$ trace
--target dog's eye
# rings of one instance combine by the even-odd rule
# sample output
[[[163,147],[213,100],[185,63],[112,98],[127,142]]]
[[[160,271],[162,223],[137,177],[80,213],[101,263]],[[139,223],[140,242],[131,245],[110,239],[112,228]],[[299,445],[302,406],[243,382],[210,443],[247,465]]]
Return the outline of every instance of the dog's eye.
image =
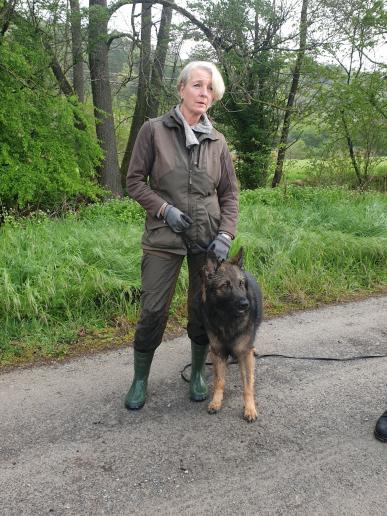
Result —
[[[220,286],[221,289],[227,289],[231,288],[231,282],[229,281],[227,281],[222,284]]]
[[[245,280],[240,280],[240,287],[245,287],[246,285],[246,284]]]

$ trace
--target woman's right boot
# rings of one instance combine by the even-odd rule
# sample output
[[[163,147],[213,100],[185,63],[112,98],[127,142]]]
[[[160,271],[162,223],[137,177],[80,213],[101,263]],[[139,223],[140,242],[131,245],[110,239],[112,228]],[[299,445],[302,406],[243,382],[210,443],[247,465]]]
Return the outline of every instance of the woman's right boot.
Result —
[[[136,410],[141,408],[144,406],[146,398],[147,385],[150,369],[154,354],[154,350],[149,352],[141,352],[134,350],[134,378],[130,389],[125,398],[125,407],[129,410]]]
[[[191,368],[190,391],[190,399],[193,401],[204,401],[207,397],[208,393],[208,389],[206,381],[205,382],[204,371],[205,363],[208,352],[209,346],[207,345],[200,345],[191,340],[191,351],[192,363]]]

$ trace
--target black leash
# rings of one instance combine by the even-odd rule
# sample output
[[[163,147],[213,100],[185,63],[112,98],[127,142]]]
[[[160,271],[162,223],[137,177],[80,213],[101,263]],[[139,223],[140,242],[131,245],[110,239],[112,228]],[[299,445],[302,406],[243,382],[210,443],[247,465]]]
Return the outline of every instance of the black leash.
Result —
[[[284,358],[296,360],[322,361],[336,361],[340,362],[360,360],[379,358],[386,358],[387,354],[377,355],[366,355],[347,357],[343,358],[333,357],[321,357],[299,356],[293,356],[281,354],[264,354],[262,355],[255,355],[256,360],[273,357],[280,358]],[[190,367],[191,367],[192,363],[188,363],[180,372],[181,376],[184,381],[189,382],[190,380],[184,374],[185,370]],[[228,362],[228,364],[236,364],[239,362],[237,360],[233,360]],[[213,366],[212,362],[206,362],[205,365]]]

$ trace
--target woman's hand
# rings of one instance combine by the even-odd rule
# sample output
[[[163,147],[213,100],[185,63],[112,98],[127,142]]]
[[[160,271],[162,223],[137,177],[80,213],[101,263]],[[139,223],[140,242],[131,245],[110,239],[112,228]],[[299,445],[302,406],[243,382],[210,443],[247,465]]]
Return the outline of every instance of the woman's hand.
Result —
[[[207,252],[212,251],[215,255],[217,259],[221,262],[227,259],[228,253],[230,249],[231,243],[231,238],[227,235],[223,233],[220,233],[207,248]]]
[[[191,218],[175,207],[171,205],[167,205],[164,211],[163,216],[164,220],[175,233],[179,233],[184,231],[188,229],[193,222]]]

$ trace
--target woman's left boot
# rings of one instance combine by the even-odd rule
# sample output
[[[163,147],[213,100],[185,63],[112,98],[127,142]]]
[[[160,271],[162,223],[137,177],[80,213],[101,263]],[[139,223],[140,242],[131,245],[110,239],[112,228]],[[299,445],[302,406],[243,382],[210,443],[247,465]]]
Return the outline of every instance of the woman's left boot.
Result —
[[[150,369],[154,354],[154,351],[146,352],[141,352],[134,350],[134,378],[130,389],[125,398],[125,407],[130,410],[136,410],[143,407],[146,399],[147,385]]]
[[[208,388],[206,382],[204,378],[204,367],[206,359],[208,352],[208,345],[199,345],[192,341],[191,342],[191,352],[192,358],[190,386],[190,399],[193,401],[202,401],[206,399],[208,395]]]

